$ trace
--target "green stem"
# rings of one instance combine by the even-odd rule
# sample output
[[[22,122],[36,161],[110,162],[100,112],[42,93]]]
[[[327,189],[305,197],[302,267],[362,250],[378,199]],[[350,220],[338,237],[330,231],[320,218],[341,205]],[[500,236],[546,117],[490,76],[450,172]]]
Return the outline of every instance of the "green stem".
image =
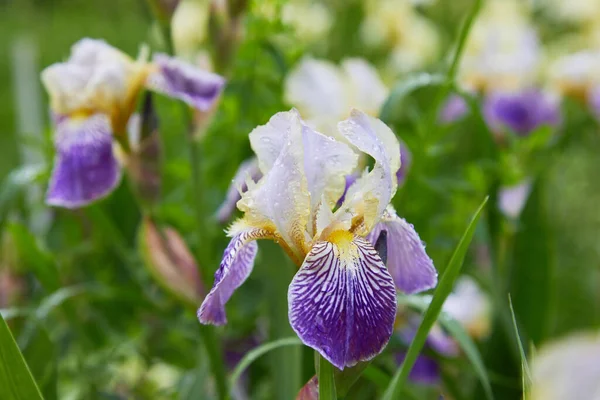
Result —
[[[271,341],[277,340],[295,335],[288,321],[287,291],[289,283],[292,279],[296,270],[296,267],[278,245],[272,242],[261,243],[261,249],[264,265],[268,266],[268,277],[270,281],[266,294],[270,300],[268,304],[269,330],[269,337]],[[273,384],[274,398],[279,399],[293,399],[303,385],[301,369],[302,361],[302,348],[298,345],[275,350],[269,356],[270,371]]]
[[[228,393],[225,367],[222,356],[222,349],[219,341],[215,334],[214,328],[212,326],[200,325],[200,333],[209,359],[212,372],[215,380],[218,398],[222,400],[228,399]]]
[[[190,160],[192,173],[192,184],[194,208],[197,226],[197,232],[199,232],[197,258],[200,265],[206,265],[206,259],[199,258],[198,255],[202,248],[210,249],[210,245],[207,241],[207,235],[203,235],[206,231],[204,215],[204,200],[202,188],[202,177],[200,167],[201,156],[200,143],[194,139],[194,131],[193,120],[190,109],[184,106],[184,114],[188,128],[187,134]],[[218,399],[223,400],[229,399],[228,392],[225,365],[224,364],[221,345],[219,340],[216,336],[213,327],[209,326],[200,325],[200,335],[206,348],[212,372],[214,376],[217,391]],[[155,0],[148,0],[148,3],[160,25],[167,51],[169,54],[173,54],[174,49],[170,32],[170,20],[160,13],[160,8]],[[209,272],[207,268],[200,268],[200,272],[204,281],[206,282],[210,281],[212,277],[208,276]]]
[[[335,382],[334,375],[334,368],[331,363],[324,358],[318,354],[319,362],[319,367],[317,372],[318,376],[319,400],[336,400],[337,398]]]
[[[201,156],[200,143],[195,140],[191,130],[188,133],[188,140],[189,154],[192,173],[192,183],[193,199],[197,228],[198,237],[197,258],[200,262],[200,265],[206,265],[206,258],[198,257],[203,248],[210,248],[208,241],[208,235],[205,235],[206,231],[206,227],[204,215],[204,209],[202,185],[202,178],[200,166]],[[209,359],[212,372],[216,383],[218,398],[222,400],[228,397],[227,383],[225,367],[223,361],[222,350],[219,340],[215,335],[213,327],[201,325],[201,336],[206,348]],[[210,281],[210,269],[206,268],[199,268],[204,281]]]

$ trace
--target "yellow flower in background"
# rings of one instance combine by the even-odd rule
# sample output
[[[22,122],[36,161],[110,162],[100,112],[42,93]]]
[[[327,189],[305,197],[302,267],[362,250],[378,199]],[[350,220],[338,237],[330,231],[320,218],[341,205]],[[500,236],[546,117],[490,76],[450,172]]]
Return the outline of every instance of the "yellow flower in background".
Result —
[[[381,1],[368,1],[366,5],[366,16],[361,29],[361,34],[366,44],[375,47],[389,46],[390,50],[389,66],[393,71],[403,73],[416,70],[436,60],[439,53],[439,36],[434,24],[415,10],[415,2],[407,0],[383,0]]]
[[[600,400],[600,346],[600,333],[577,333],[542,346],[534,357],[531,364],[532,382],[530,396],[525,398],[531,400]]]
[[[467,40],[459,71],[459,80],[462,86],[469,89],[482,91],[495,90],[516,90],[532,85],[538,77],[541,58],[540,47],[537,33],[530,21],[527,8],[518,0],[492,0],[486,3],[474,24]]]

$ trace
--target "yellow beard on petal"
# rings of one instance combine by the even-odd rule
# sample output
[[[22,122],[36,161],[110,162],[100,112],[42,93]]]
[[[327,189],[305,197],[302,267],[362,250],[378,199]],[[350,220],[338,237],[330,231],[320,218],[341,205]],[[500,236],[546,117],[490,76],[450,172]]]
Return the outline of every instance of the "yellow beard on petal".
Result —
[[[354,235],[347,231],[339,230],[334,232],[329,236],[328,241],[335,245],[337,247],[339,259],[346,265],[352,265],[354,260],[358,257],[358,250],[355,244],[353,243]]]

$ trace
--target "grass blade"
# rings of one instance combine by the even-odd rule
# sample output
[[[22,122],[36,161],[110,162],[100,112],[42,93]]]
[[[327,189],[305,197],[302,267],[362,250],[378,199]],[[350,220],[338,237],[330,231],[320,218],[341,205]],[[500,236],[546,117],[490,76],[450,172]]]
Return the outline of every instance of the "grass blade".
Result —
[[[31,400],[42,399],[42,396],[26,363],[20,350],[5,321],[0,314],[0,390],[2,393],[2,399],[7,400]]]
[[[522,344],[514,310],[511,298],[509,294],[509,303],[512,319],[513,325],[515,332],[516,339],[518,344],[521,360],[523,387],[524,393],[527,393],[531,383],[531,373],[527,362],[527,358]]]
[[[319,400],[336,400],[337,397],[334,374],[334,368],[331,363],[321,356],[319,356],[318,380],[319,394]]]
[[[468,247],[472,239],[479,218],[488,198],[486,197],[473,216],[466,230],[456,248],[443,274],[433,295],[432,300],[423,317],[423,319],[409,348],[405,360],[394,376],[391,383],[383,397],[384,400],[390,400],[399,398],[409,373],[424,345],[430,330],[436,321],[441,311],[444,302],[452,290],[455,281],[458,277]]]
[[[304,344],[296,337],[289,337],[263,344],[248,352],[236,366],[231,375],[229,380],[230,388],[234,388],[243,372],[255,361],[262,356],[273,350],[287,346],[300,346]]]

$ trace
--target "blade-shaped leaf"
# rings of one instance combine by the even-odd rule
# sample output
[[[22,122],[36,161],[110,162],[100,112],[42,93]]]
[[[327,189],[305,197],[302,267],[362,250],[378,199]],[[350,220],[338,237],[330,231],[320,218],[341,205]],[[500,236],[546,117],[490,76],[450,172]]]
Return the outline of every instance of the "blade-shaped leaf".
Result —
[[[0,314],[0,385],[3,400],[34,400],[38,399],[42,400],[42,396],[26,363],[21,352],[14,339],[5,321]]]
[[[384,396],[384,400],[390,400],[399,398],[403,387],[414,364],[425,343],[430,330],[437,320],[442,308],[443,304],[447,297],[451,292],[455,281],[458,277],[468,247],[472,239],[476,227],[482,211],[488,199],[487,196],[473,216],[466,230],[456,248],[434,292],[431,302],[424,315],[423,319],[407,352],[405,360],[395,374],[393,379]]]
[[[319,367],[317,372],[318,378],[319,400],[337,400],[336,388],[335,383],[334,372],[334,368],[332,364],[323,357],[319,356]]]

